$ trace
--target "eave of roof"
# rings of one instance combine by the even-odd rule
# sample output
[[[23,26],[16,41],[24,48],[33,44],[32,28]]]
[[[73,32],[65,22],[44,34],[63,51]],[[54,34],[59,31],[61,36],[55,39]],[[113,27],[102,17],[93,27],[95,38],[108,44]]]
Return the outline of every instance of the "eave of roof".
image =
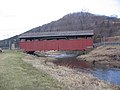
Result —
[[[58,31],[54,32],[41,32],[37,33],[39,32],[35,33],[26,33],[19,36],[19,38],[34,38],[45,37],[49,37],[62,36],[79,36],[90,35],[94,35],[94,34],[93,30],[86,30],[84,31],[62,31],[56,32]]]

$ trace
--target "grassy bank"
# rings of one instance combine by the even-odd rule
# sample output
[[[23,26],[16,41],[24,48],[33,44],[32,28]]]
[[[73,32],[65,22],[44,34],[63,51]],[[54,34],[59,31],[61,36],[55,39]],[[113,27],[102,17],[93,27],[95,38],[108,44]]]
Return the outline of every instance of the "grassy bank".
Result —
[[[5,51],[4,53],[0,53],[0,90],[58,90],[65,89],[63,85],[49,76],[50,75],[45,74],[45,72],[41,70],[39,70],[39,71],[32,66],[33,65],[27,64],[21,59],[26,55],[20,52],[14,51]]]
[[[46,57],[37,57],[29,55],[26,55],[24,59],[23,59],[26,63],[30,63],[31,64],[36,68],[39,70],[40,69],[41,71],[41,69],[45,71],[46,73],[50,75],[54,78],[61,82],[70,90],[120,90],[119,86],[110,84],[104,81],[100,80],[96,78],[92,75],[89,73],[81,72],[77,70],[69,68],[70,67],[59,66],[58,64],[58,66],[51,61],[55,60],[57,59]],[[46,61],[47,59],[47,63]]]
[[[95,62],[96,63],[108,65],[112,67],[119,67],[120,69],[120,46],[115,45],[113,46],[101,46],[96,48],[90,52],[88,54],[79,56],[78,59],[87,61],[91,62]]]

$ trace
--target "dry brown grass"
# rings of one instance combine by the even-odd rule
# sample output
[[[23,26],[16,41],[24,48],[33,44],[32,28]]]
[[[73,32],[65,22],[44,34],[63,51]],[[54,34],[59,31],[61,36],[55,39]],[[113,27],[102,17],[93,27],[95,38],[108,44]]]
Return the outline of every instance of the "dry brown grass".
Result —
[[[119,60],[120,60],[120,46],[102,46],[98,47],[89,53],[88,54],[79,56],[78,58],[89,61],[93,61],[96,60],[94,61],[105,60],[112,60],[110,59],[114,60],[112,59],[116,60],[114,59]]]
[[[107,42],[120,42],[120,36],[116,36],[112,37],[109,37],[104,40]]]
[[[91,62],[95,61],[95,62],[100,64],[104,64],[111,67],[120,67],[120,46],[102,46],[98,47],[89,53],[88,54],[79,56],[78,59],[83,60],[85,60]]]
[[[45,64],[46,59],[47,61],[52,60],[54,59],[50,58],[52,59],[48,58],[44,58],[44,57],[37,58],[33,56],[26,55],[26,58],[25,56],[24,61],[31,64],[38,69],[41,69],[45,71],[46,73],[50,75],[54,78],[61,82],[67,87],[68,87],[69,90],[119,90],[119,87],[115,86],[116,85],[107,84],[106,82],[99,80],[91,75],[92,74],[88,74],[81,72],[79,72],[75,70],[65,67],[61,66],[57,66],[51,62],[46,62]]]

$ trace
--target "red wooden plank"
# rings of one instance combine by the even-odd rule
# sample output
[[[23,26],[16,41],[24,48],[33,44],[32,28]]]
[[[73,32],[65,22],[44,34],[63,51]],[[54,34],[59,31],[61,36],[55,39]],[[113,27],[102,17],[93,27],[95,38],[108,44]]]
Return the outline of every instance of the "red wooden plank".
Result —
[[[25,42],[24,40],[24,42],[20,42],[20,44],[19,44],[21,49],[25,50],[26,51],[34,51],[49,50],[85,50],[88,46],[92,46],[93,44],[93,43],[92,39],[88,39],[80,38],[82,39],[70,40],[50,40],[36,41],[29,41]]]

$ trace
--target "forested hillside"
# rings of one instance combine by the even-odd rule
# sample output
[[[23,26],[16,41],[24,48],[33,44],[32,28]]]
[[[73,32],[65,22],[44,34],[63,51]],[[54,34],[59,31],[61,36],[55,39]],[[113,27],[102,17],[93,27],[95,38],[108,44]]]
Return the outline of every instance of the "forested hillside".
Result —
[[[24,33],[39,32],[44,32],[61,31],[70,31],[87,30],[94,30],[95,35],[94,36],[94,41],[96,42],[100,42],[96,39],[98,38],[109,37],[116,36],[120,36],[120,19],[116,17],[112,17],[97,15],[86,12],[77,12],[79,13],[74,13],[66,15],[58,20],[57,21],[53,21],[47,24],[41,25],[43,26],[36,27]],[[5,40],[0,41],[0,47],[6,47],[11,46],[9,45],[15,42],[17,47],[18,43],[18,37],[19,35]]]
[[[73,31],[82,30],[91,30],[91,29],[95,31],[95,34],[96,36],[99,35],[107,37],[112,36],[120,35],[120,19],[116,18],[117,17],[112,17],[104,16],[96,15],[86,12],[78,12],[80,13],[75,13],[66,15],[62,18],[56,21],[52,21],[52,22],[36,28],[34,28],[31,30],[27,32],[42,32],[51,31],[49,32],[54,31],[71,31],[75,30]]]

